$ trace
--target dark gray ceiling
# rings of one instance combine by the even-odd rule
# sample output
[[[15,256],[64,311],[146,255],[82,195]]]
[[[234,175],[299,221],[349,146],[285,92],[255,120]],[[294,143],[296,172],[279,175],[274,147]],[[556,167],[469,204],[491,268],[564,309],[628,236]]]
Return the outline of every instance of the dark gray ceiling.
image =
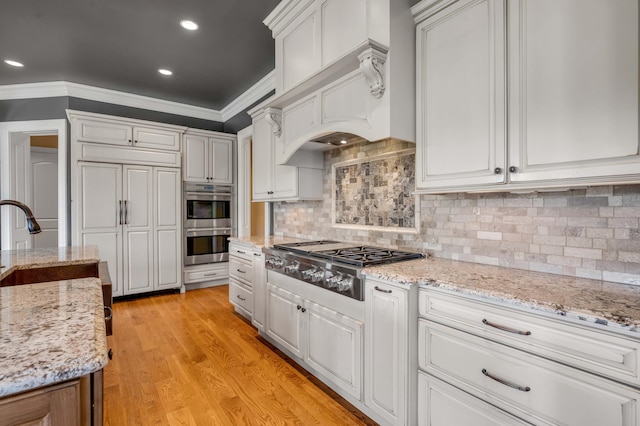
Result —
[[[220,110],[253,85],[274,68],[274,42],[269,29],[261,22],[281,0],[0,0],[0,85],[56,81],[65,81],[121,91]],[[180,19],[192,19],[200,25],[199,31],[191,32],[179,26]],[[13,68],[4,63],[5,58],[23,62],[25,68]],[[175,73],[167,78],[157,72],[158,68],[168,68]]]

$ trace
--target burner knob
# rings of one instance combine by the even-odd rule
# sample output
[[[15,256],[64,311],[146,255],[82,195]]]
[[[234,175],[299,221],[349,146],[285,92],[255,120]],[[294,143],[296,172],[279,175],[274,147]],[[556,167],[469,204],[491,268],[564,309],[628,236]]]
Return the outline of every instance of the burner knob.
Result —
[[[321,281],[324,277],[324,272],[322,269],[318,269],[311,274],[311,280],[312,282],[316,282]]]
[[[332,276],[326,279],[326,287],[329,288],[333,288],[337,286],[339,282],[343,279],[343,277],[342,273],[338,272],[337,275]]]
[[[285,272],[289,273],[293,273],[297,271],[299,267],[299,262],[295,261],[293,261],[295,262],[286,266],[285,267]]]
[[[308,280],[312,279],[313,274],[317,269],[315,266],[311,268],[313,269],[309,269],[302,271],[303,280],[304,279]]]
[[[273,260],[272,265],[273,266],[277,268],[281,268],[284,264],[284,263],[283,259],[279,257],[276,257],[271,260]]]
[[[347,276],[338,282],[337,286],[337,290],[341,292],[348,291],[352,290],[353,284],[353,277],[351,276]]]

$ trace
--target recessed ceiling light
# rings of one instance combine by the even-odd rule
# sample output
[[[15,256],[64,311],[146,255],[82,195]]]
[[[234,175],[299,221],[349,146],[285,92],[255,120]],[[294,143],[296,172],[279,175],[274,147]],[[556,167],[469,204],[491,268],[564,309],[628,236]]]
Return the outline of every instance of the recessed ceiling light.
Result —
[[[346,140],[342,140],[341,139],[340,144],[347,144],[347,141]]]
[[[25,66],[21,63],[13,60],[6,59],[8,60],[3,61],[7,64],[16,67],[21,67]]]
[[[173,73],[173,72],[167,69],[159,69],[158,72],[163,75],[167,76],[171,76]]]
[[[199,28],[198,24],[190,20],[182,20],[181,22],[180,20],[180,25],[185,29],[193,31],[198,29]]]

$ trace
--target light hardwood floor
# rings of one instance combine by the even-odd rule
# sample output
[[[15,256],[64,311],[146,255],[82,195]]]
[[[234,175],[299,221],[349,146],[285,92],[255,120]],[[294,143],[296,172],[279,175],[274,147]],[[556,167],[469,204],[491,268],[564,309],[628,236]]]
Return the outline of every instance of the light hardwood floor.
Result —
[[[228,301],[228,286],[222,286],[176,294],[156,296],[114,303],[114,335],[107,340],[115,355],[104,370],[104,402],[105,424],[113,426],[138,425],[376,425],[373,422],[262,339],[250,323],[235,313]]]

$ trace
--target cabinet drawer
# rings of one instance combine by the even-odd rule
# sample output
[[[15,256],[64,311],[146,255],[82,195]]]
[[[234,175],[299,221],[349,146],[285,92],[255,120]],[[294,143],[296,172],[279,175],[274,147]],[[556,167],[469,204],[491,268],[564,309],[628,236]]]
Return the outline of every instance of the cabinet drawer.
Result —
[[[427,372],[517,416],[536,424],[596,426],[611,425],[633,426],[640,417],[640,391],[582,371],[551,361],[433,322],[421,319],[419,323],[419,366]]]
[[[232,243],[229,246],[229,254],[230,256],[234,256],[250,261],[252,260],[252,250],[245,247]]]
[[[418,380],[418,426],[443,425],[503,426],[520,425],[528,425],[530,424],[515,417],[436,378],[419,371]]]
[[[198,269],[189,269],[185,268],[185,284],[216,280],[227,279],[228,277],[228,268],[226,263],[221,263],[220,266],[208,268],[202,268],[198,266],[196,268]]]
[[[640,386],[640,341],[585,325],[576,324],[564,319],[554,319],[492,304],[432,290],[420,289],[419,306],[420,314],[428,319],[447,325],[536,354],[637,386]],[[510,331],[496,327],[507,327]]]
[[[231,278],[229,285],[229,300],[232,304],[241,308],[251,314],[253,309],[253,298],[251,290],[235,279]]]
[[[236,256],[230,256],[229,261],[229,272],[230,276],[245,281],[250,286],[252,286],[253,280],[253,264],[249,261],[235,257]]]

